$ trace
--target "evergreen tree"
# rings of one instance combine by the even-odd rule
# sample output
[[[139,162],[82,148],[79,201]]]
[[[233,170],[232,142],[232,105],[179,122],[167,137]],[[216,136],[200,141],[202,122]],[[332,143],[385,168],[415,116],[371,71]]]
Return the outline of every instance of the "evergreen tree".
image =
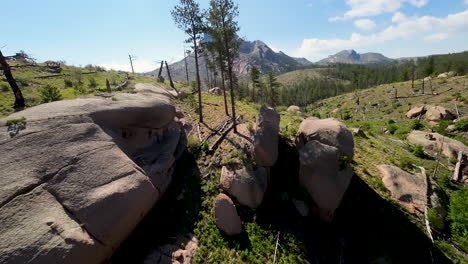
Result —
[[[193,44],[192,48],[194,52],[195,63],[196,73],[196,81],[198,93],[199,109],[199,121],[203,122],[202,104],[201,93],[201,85],[199,69],[198,55],[199,51],[198,42],[202,33],[204,32],[204,25],[203,20],[204,16],[202,11],[197,3],[193,0],[180,0],[180,5],[174,7],[171,13],[175,22],[178,26],[181,29],[187,34],[189,38],[185,41],[188,43],[192,43]]]
[[[233,120],[234,132],[237,132],[235,107],[235,98],[234,87],[237,83],[237,79],[233,70],[234,59],[239,55],[240,39],[236,36],[239,29],[236,19],[239,13],[238,8],[233,2],[232,0],[211,0],[209,12],[209,20],[212,24],[219,25],[215,35],[219,40],[223,47],[222,53],[226,60],[227,75],[229,82],[229,87],[231,99],[232,115]]]
[[[269,104],[273,107],[275,107],[278,103],[278,92],[279,84],[276,79],[276,78],[271,71],[267,75],[267,84],[269,91],[269,97],[268,95],[269,100]]]
[[[250,79],[252,83],[252,101],[255,102],[257,101],[257,93],[259,93],[260,83],[260,71],[254,66],[252,66],[250,73]]]

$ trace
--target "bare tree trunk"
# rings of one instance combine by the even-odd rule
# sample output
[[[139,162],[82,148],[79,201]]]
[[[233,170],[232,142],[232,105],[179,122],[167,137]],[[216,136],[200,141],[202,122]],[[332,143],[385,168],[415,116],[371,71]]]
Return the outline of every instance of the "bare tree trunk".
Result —
[[[228,71],[229,83],[231,99],[232,115],[234,133],[237,133],[237,124],[236,120],[235,103],[234,89],[233,78],[232,60],[228,42],[227,40],[226,31],[225,34],[225,44],[226,52],[228,67]],[[224,25],[224,20],[223,22],[223,27]]]
[[[6,60],[1,51],[0,52],[0,65],[2,66],[4,74],[10,86],[11,87],[15,97],[14,108],[22,108],[26,106],[25,103],[24,98],[21,91],[14,78],[11,72],[11,70]]]
[[[107,92],[110,93],[112,92],[110,84],[108,79],[106,77],[106,84]]]
[[[161,61],[160,70],[159,68],[158,78],[161,77],[162,72],[164,65],[164,61]]]
[[[422,84],[422,94],[425,94],[425,80],[423,77]]]
[[[130,62],[133,75],[135,73],[134,70],[132,59],[132,57],[133,56],[129,55],[128,54]]]
[[[228,117],[229,115],[228,106],[226,93],[225,80],[224,73],[224,69],[221,68],[220,70],[221,72],[221,82],[223,93],[224,100],[225,112]]]
[[[186,78],[188,83],[189,81],[188,69],[187,64],[187,58],[186,54],[187,56],[185,49],[184,50],[184,58],[185,64]]]
[[[175,87],[171,77],[170,71],[167,61],[165,61],[165,63],[168,75],[170,81],[170,85],[174,90],[175,88]]]
[[[196,73],[196,77],[198,92],[199,110],[199,122],[203,122],[202,104],[201,91],[201,87],[199,70],[198,57],[198,50],[196,41],[196,37],[195,36],[191,39],[193,39],[194,49],[195,61]],[[194,27],[193,25],[192,29]]]

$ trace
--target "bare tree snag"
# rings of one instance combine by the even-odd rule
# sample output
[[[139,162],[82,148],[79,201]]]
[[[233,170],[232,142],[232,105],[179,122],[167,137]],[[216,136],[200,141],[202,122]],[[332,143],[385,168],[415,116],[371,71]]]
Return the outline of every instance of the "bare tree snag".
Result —
[[[164,65],[164,61],[161,61],[161,63],[158,75],[157,77],[160,78],[161,76]]]
[[[460,181],[462,177],[463,158],[464,155],[462,151],[459,151],[456,165],[452,179],[452,181],[456,183],[460,182]]]
[[[187,64],[187,56],[185,48],[184,49],[184,59],[185,63],[186,79],[188,83],[189,81],[188,67]]]
[[[425,94],[425,80],[423,77],[422,82],[422,94]]]
[[[132,55],[128,55],[129,57],[130,62],[133,75],[134,73],[135,75],[133,64],[133,58],[134,58]]]
[[[174,89],[175,89],[175,87],[171,77],[170,71],[167,61],[165,61],[166,68],[170,82],[170,86]]]
[[[106,77],[106,84],[107,92],[110,93],[112,92],[110,84],[108,79]]]
[[[11,72],[11,70],[6,60],[1,51],[0,52],[0,64],[2,67],[5,76],[10,86],[11,87],[15,97],[14,108],[22,108],[26,106],[25,103],[24,98],[21,91],[14,78]]]

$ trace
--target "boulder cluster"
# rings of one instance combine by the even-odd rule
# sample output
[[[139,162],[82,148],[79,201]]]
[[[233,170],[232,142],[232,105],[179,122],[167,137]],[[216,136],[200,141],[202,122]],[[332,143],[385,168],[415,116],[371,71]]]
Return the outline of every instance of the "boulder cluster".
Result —
[[[353,174],[350,164],[354,154],[354,142],[352,133],[340,121],[333,119],[308,118],[304,120],[300,126],[296,139],[296,147],[299,154],[300,164],[299,183],[306,188],[314,203],[309,205],[303,201],[291,199],[301,217],[309,215],[309,206],[312,206],[312,211],[323,220],[330,222],[333,218],[334,212],[340,204],[347,189]],[[253,157],[255,161],[256,167],[250,168],[241,165],[222,168],[220,184],[224,192],[215,199],[214,214],[217,226],[228,235],[236,235],[242,231],[241,219],[237,213],[236,204],[254,209],[259,207],[267,190],[270,173],[270,167],[276,164],[278,157],[279,125],[280,117],[272,108],[261,107],[254,139],[254,152]]]
[[[252,168],[244,165],[226,166],[222,167],[220,185],[224,192],[229,195],[221,194],[215,199],[214,212],[215,220],[219,228],[229,235],[235,235],[242,232],[241,222],[234,204],[229,196],[233,197],[239,204],[254,209],[261,205],[268,185],[270,170],[269,168],[275,164],[278,158],[279,127],[280,117],[278,113],[271,108],[263,106],[260,110],[253,142],[254,151],[253,156],[256,167]]]
[[[439,106],[419,106],[413,108],[406,113],[406,117],[411,118],[419,117],[424,115],[426,120],[430,122],[439,122],[443,120],[452,120],[456,119],[456,116],[451,112],[443,107]]]

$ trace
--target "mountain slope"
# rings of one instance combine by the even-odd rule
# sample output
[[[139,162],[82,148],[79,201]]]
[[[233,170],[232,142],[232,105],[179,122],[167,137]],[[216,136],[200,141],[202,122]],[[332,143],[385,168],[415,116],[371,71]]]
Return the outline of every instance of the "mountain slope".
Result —
[[[300,66],[312,63],[304,58],[294,58],[289,56],[282,52],[276,52],[263,42],[258,40],[253,42],[247,41],[243,42],[240,47],[240,52],[239,56],[235,62],[234,70],[241,78],[247,76],[253,66],[257,67],[263,73],[272,72],[275,74],[279,74],[297,69]],[[187,77],[184,58],[181,60],[170,65],[171,75],[174,81],[185,81]],[[187,64],[189,80],[195,80],[195,60],[193,56],[189,56],[187,59]],[[207,79],[207,69],[204,57],[200,57],[199,61],[200,77],[202,81]],[[146,74],[158,75],[159,68]],[[167,74],[165,69],[163,69],[163,77],[167,79]]]
[[[329,57],[321,60],[316,63],[322,65],[338,63],[357,64],[378,64],[391,63],[395,61],[379,53],[366,53],[360,54],[353,50],[344,50],[334,55],[329,56]]]

